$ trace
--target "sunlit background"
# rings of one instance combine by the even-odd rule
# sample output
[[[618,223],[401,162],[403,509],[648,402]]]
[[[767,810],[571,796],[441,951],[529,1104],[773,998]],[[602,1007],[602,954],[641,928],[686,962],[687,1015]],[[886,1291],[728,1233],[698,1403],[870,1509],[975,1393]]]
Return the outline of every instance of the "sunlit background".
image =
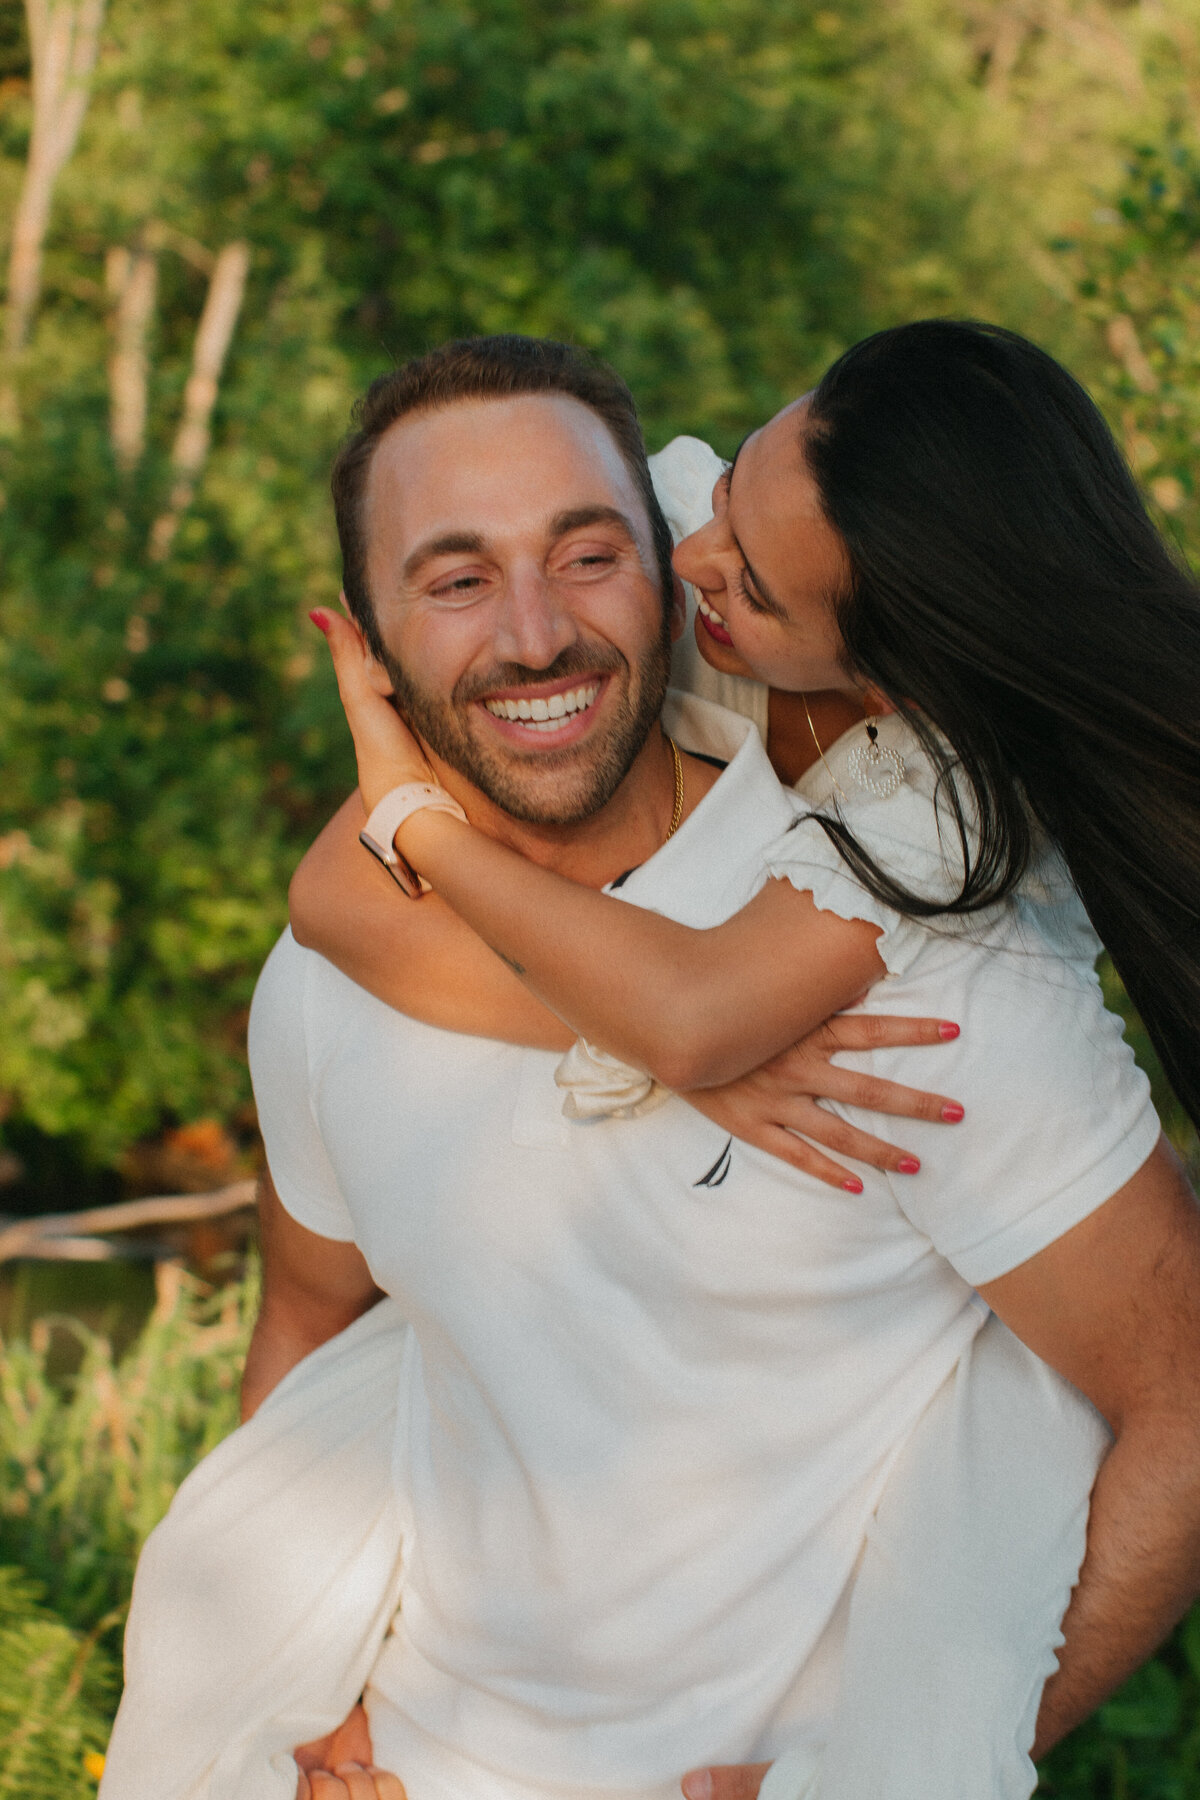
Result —
[[[0,0],[0,210],[7,262],[0,389],[0,1566],[0,1800],[92,1794],[116,1689],[115,1660],[133,1556],[185,1470],[234,1420],[237,1359],[253,1299],[244,1274],[245,1215],[194,1206],[107,1238],[103,1218],[77,1223],[58,1261],[26,1255],[46,1213],[90,1211],[141,1196],[213,1194],[252,1177],[257,1149],[243,1043],[253,978],[286,916],[286,882],[303,848],[353,780],[347,733],[305,613],[339,588],[325,473],[356,393],[387,364],[451,335],[513,329],[572,338],[611,358],[635,388],[651,448],[686,430],[726,450],[866,331],[931,312],[986,317],[1025,332],[1070,364],[1106,409],[1161,522],[1185,553],[1200,550],[1194,465],[1200,413],[1200,0],[845,0],[346,0]],[[1046,1793],[1130,1800],[1200,1798],[1200,1623],[1193,1623],[1046,1771]],[[1195,1159],[1195,1142],[1161,1083],[1159,1101],[1181,1151]]]

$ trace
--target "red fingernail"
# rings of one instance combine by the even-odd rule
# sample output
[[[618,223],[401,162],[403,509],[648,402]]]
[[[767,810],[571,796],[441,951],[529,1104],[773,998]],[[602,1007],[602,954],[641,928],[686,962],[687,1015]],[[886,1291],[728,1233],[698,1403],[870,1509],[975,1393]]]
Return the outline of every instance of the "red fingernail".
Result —
[[[863,1184],[861,1180],[855,1177],[850,1177],[843,1181],[842,1186],[844,1190],[856,1194],[861,1194],[863,1191]]]
[[[948,1103],[941,1110],[941,1118],[947,1122],[960,1122],[965,1115],[964,1108],[956,1103]]]
[[[920,1169],[920,1160],[910,1155],[901,1158],[896,1165],[898,1172],[908,1175],[916,1174]]]
[[[326,614],[317,608],[309,612],[308,617],[318,630],[327,636],[329,629],[329,622]]]
[[[940,1038],[947,1041],[955,1039],[960,1035],[960,1027],[954,1022],[944,1021],[939,1024],[938,1031]]]

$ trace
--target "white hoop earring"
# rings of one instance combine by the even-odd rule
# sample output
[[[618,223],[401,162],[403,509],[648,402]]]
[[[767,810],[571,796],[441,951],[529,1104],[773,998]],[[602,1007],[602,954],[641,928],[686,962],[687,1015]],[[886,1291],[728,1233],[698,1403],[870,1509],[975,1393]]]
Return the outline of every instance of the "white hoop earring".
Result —
[[[873,717],[866,721],[867,744],[856,746],[850,753],[847,766],[852,779],[860,786],[877,797],[885,799],[893,796],[904,783],[906,771],[903,757],[894,749],[883,747],[879,744],[877,720]]]

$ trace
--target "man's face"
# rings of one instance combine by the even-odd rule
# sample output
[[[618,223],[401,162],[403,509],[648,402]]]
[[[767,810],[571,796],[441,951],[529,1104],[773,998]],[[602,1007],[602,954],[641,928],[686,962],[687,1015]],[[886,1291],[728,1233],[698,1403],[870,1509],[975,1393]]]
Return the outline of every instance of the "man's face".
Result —
[[[385,650],[386,671],[405,717],[435,754],[513,818],[539,824],[571,824],[592,816],[611,798],[628,772],[660,711],[669,669],[670,619],[661,596],[646,507],[605,425],[588,407],[564,395],[463,402],[396,422],[382,437],[372,460],[365,496],[367,580]]]

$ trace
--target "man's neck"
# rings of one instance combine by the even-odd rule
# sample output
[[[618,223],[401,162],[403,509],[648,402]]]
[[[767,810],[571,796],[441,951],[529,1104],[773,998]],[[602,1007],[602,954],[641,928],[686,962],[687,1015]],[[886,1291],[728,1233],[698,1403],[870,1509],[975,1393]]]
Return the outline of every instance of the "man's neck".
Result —
[[[464,807],[472,823],[536,863],[590,886],[601,887],[656,853],[668,835],[675,799],[674,766],[669,744],[657,723],[613,797],[596,814],[570,825],[539,825],[512,818],[439,758],[427,751],[439,780]],[[717,771],[706,764],[686,758],[684,817],[717,779]]]

